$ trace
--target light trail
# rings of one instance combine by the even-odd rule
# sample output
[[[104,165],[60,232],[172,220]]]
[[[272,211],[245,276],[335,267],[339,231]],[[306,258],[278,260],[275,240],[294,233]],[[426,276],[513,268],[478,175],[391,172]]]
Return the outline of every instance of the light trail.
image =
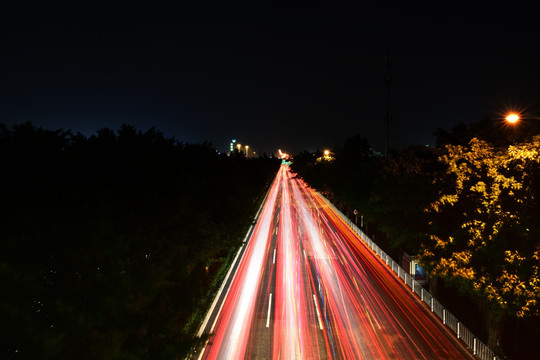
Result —
[[[388,268],[357,236],[337,214],[312,190],[301,181],[292,177],[287,166],[282,166],[275,179],[232,282],[216,321],[215,331],[201,357],[205,359],[249,359],[254,358],[279,359],[475,359],[467,349]]]
[[[204,355],[209,359],[244,359],[247,343],[247,335],[253,315],[255,303],[255,297],[261,277],[263,261],[267,253],[268,242],[271,225],[272,217],[280,183],[284,170],[280,169],[271,189],[251,239],[237,271],[238,276],[234,279],[217,322],[217,328],[208,350]]]
[[[294,208],[291,202],[292,200],[289,190],[290,176],[289,172],[285,172],[282,181],[281,193],[280,230],[278,234],[278,266],[276,270],[276,297],[275,306],[276,322],[280,325],[274,327],[273,338],[273,359],[288,359],[315,358],[315,347],[314,342],[317,335],[313,330],[313,323],[307,314],[313,313],[307,290],[309,289],[305,280],[308,276],[303,265],[301,248],[298,239],[298,226],[293,215]]]
[[[317,301],[315,294],[313,294],[313,298],[316,311],[317,315],[318,322],[319,324],[320,330],[323,330],[323,327],[321,318],[318,306]]]

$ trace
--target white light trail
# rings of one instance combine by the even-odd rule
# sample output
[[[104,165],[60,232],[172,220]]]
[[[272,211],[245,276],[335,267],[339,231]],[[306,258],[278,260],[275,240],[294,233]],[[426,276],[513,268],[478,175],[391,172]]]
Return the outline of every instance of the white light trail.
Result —
[[[316,311],[318,321],[320,329],[320,330],[324,330],[323,329],[322,321],[319,309],[316,298],[315,294],[313,294],[313,299]]]

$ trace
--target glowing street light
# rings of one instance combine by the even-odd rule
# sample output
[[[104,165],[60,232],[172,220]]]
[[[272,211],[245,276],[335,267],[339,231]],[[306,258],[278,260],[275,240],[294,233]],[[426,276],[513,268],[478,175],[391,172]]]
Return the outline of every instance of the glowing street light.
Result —
[[[241,150],[241,144],[237,144],[237,148],[240,153]]]
[[[519,121],[520,117],[518,114],[514,113],[511,113],[507,115],[505,119],[508,123],[513,124],[517,123]]]
[[[329,149],[325,149],[322,154],[323,155],[315,160],[318,162],[332,162],[334,159],[332,155],[332,153]]]
[[[245,145],[246,153],[246,157],[249,157],[249,145]]]

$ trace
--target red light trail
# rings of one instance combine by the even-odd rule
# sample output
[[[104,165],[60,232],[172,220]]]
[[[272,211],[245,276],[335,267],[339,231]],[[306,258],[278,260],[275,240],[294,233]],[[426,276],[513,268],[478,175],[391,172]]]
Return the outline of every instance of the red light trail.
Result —
[[[440,359],[475,359],[473,355],[373,252],[369,249],[337,214],[311,189],[298,179],[293,178],[286,165],[282,165],[270,190],[250,239],[241,258],[225,298],[217,313],[208,344],[195,357],[201,359]]]

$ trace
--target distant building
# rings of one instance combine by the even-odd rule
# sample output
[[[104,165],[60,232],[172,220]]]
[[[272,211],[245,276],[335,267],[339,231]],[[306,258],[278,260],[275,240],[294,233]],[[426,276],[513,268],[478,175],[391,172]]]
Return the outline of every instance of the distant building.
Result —
[[[251,158],[259,156],[258,155],[255,148],[249,145],[245,144],[244,145],[240,143],[235,139],[232,139],[230,143],[229,152],[229,156],[232,155],[236,151],[247,158]]]
[[[232,139],[230,144],[230,148],[229,155],[231,155],[233,153],[236,146],[236,141],[237,143],[236,139]]]

